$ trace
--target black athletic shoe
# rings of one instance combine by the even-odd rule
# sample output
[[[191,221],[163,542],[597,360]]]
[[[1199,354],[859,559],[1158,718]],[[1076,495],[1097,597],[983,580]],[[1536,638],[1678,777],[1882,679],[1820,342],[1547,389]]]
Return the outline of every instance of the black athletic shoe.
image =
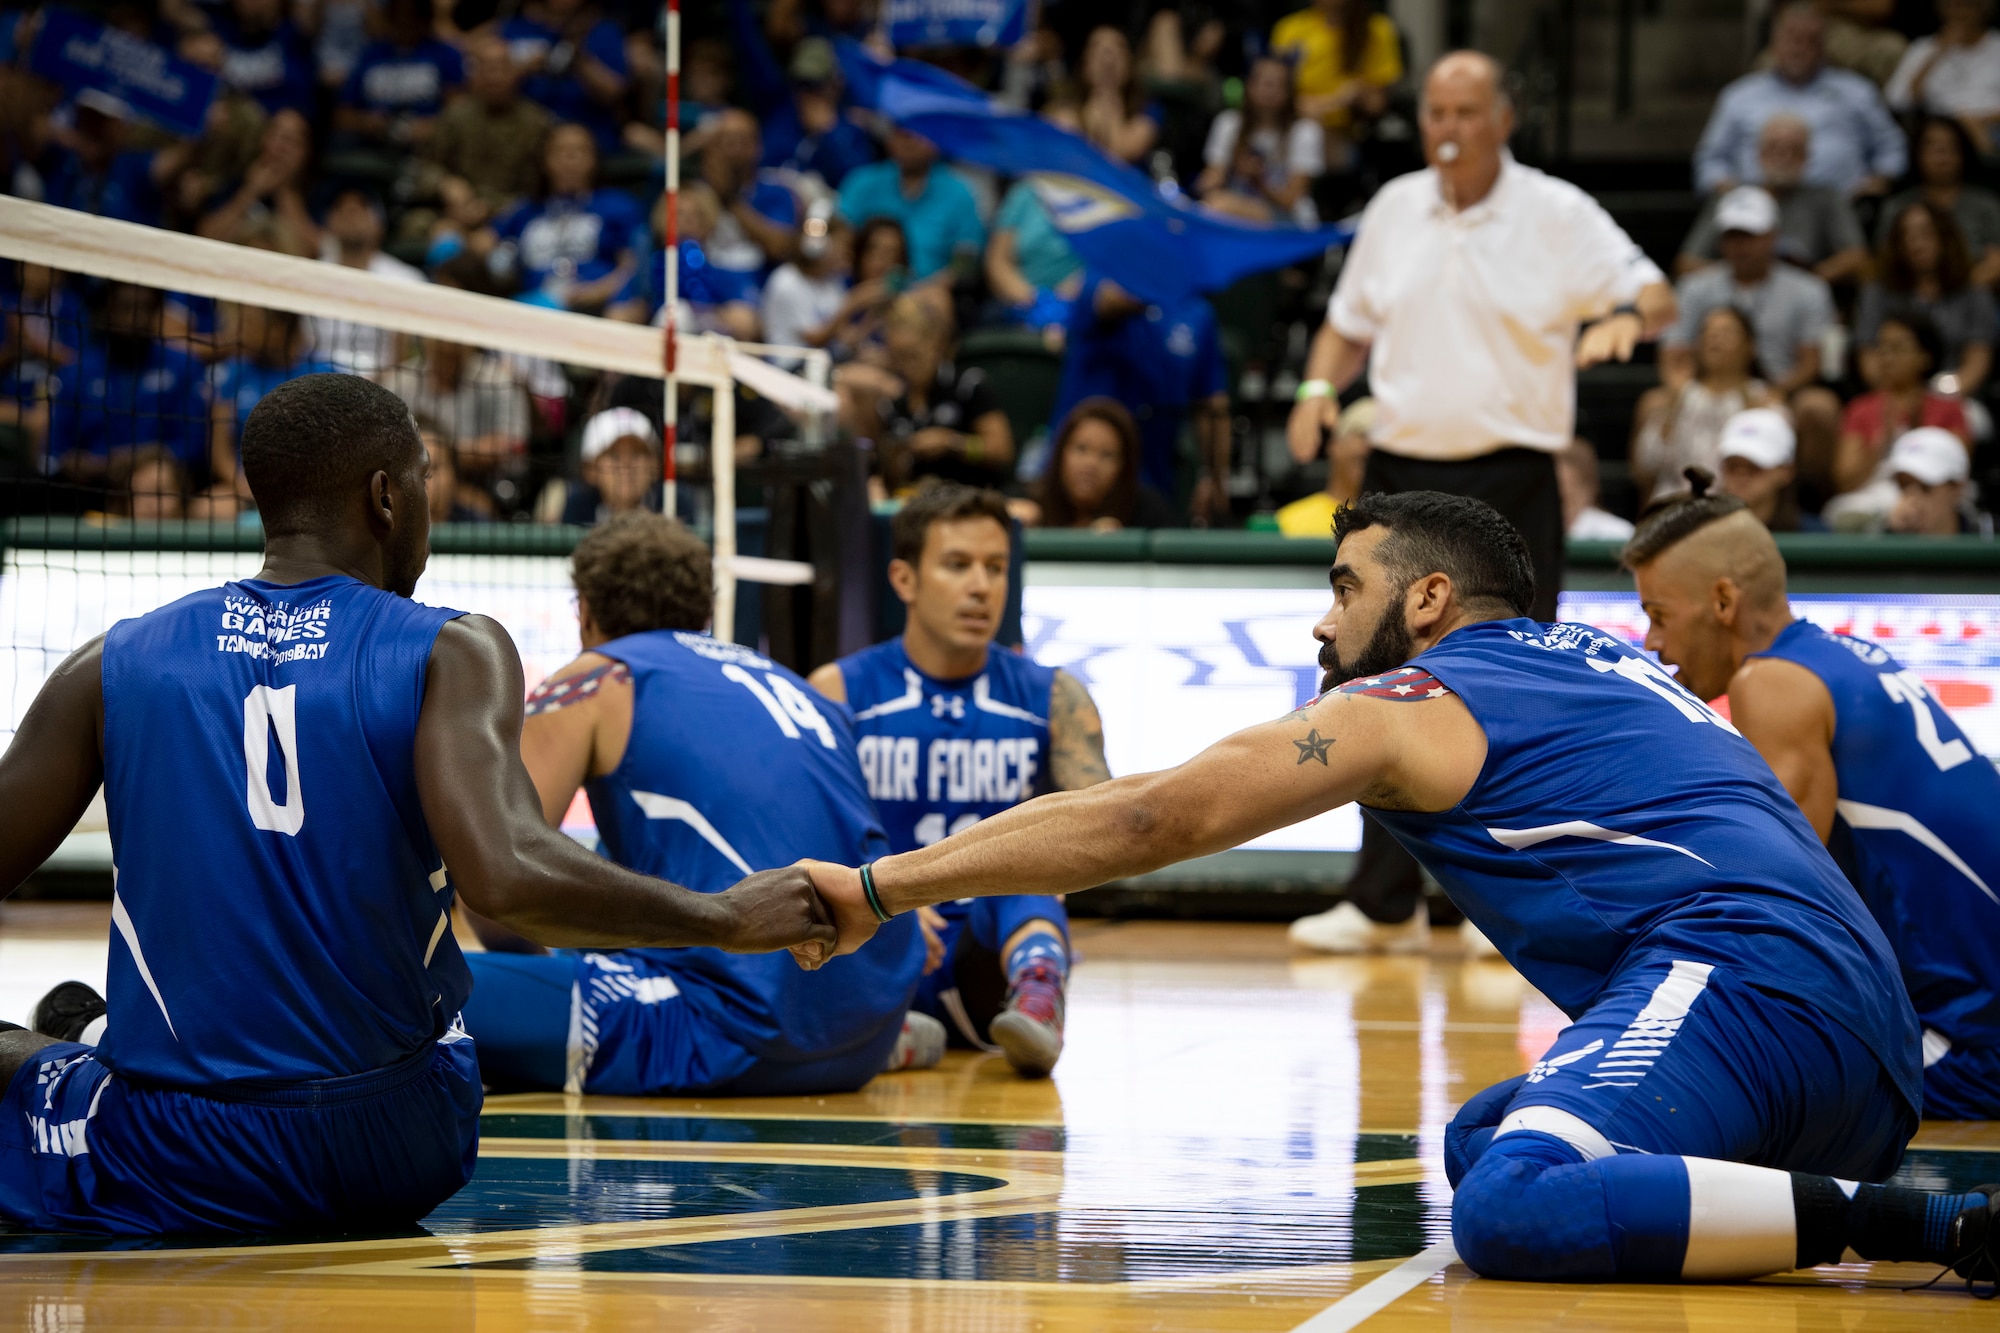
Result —
[[[1974,1295],[1982,1299],[1992,1299],[2000,1285],[2000,1183],[1976,1186],[1974,1191],[1986,1195],[1986,1204],[1968,1207],[1961,1211],[1951,1224],[1951,1269],[1964,1279]]]
[[[91,987],[79,981],[67,981],[57,985],[40,1000],[34,1009],[32,1029],[40,1034],[60,1041],[75,1042],[80,1040],[83,1032],[92,1022],[106,1014],[107,1006],[103,997]]]

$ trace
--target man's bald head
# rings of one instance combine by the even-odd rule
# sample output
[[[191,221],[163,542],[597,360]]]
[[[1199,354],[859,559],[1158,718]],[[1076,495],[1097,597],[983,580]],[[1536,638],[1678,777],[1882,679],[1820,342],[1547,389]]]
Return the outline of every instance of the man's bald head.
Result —
[[[1703,699],[1714,698],[1727,690],[1730,679],[1748,654],[1762,650],[1789,619],[1784,561],[1769,530],[1735,496],[1700,494],[1667,507],[1646,520],[1625,547],[1622,560],[1635,573],[1642,606],[1651,621],[1645,643],[1665,664],[1678,668],[1682,684]]]
[[[1436,95],[1465,93],[1483,98],[1496,107],[1506,99],[1503,83],[1503,71],[1496,61],[1486,54],[1471,50],[1459,50],[1445,54],[1433,64],[1424,81],[1423,97],[1426,104]]]
[[[1482,197],[1497,175],[1501,154],[1513,129],[1513,115],[1500,66],[1487,55],[1472,51],[1454,51],[1437,60],[1425,79],[1420,121],[1427,160],[1439,173],[1446,197],[1462,208]]]

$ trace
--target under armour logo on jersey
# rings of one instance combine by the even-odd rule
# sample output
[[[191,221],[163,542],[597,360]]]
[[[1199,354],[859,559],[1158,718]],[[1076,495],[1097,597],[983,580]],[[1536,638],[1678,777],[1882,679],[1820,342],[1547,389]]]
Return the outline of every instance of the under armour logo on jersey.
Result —
[[[1603,1041],[1599,1038],[1585,1046],[1564,1054],[1538,1061],[1528,1074],[1526,1082],[1530,1084],[1539,1083],[1563,1067],[1576,1062],[1602,1049]]]
[[[962,696],[947,696],[940,694],[931,696],[932,711],[934,718],[942,718],[963,719],[965,715],[965,703]]]

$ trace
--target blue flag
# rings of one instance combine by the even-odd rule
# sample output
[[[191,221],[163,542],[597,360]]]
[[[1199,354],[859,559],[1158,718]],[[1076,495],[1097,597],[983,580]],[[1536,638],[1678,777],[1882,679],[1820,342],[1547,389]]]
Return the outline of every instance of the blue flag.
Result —
[[[177,57],[165,48],[69,11],[47,9],[30,55],[29,68],[72,93],[90,89],[122,101],[136,115],[184,138],[199,136],[218,88],[215,74]]]
[[[1085,138],[1031,115],[999,107],[978,90],[935,67],[912,61],[879,62],[856,46],[843,61],[855,101],[936,144],[944,158],[974,163],[1028,181],[1071,246],[1086,264],[1143,300],[1164,304],[1227,288],[1245,276],[1309,259],[1351,239],[1352,228],[1253,223],[1211,214],[1181,196],[1164,196],[1145,173],[1110,158]]]

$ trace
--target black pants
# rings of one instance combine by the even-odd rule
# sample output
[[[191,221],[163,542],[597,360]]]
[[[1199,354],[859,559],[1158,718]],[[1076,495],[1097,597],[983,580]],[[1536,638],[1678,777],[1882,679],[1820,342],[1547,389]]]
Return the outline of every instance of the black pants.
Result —
[[[1413,459],[1375,451],[1368,457],[1362,491],[1389,494],[1418,490],[1432,490],[1477,498],[1491,505],[1521,532],[1527,543],[1535,573],[1536,595],[1530,614],[1536,621],[1554,621],[1564,568],[1564,537],[1560,497],[1553,454],[1538,450],[1513,446],[1473,459],[1447,462]],[[1346,887],[1346,896],[1373,920],[1392,924],[1410,919],[1423,889],[1417,861],[1364,811],[1363,844],[1355,874]]]

